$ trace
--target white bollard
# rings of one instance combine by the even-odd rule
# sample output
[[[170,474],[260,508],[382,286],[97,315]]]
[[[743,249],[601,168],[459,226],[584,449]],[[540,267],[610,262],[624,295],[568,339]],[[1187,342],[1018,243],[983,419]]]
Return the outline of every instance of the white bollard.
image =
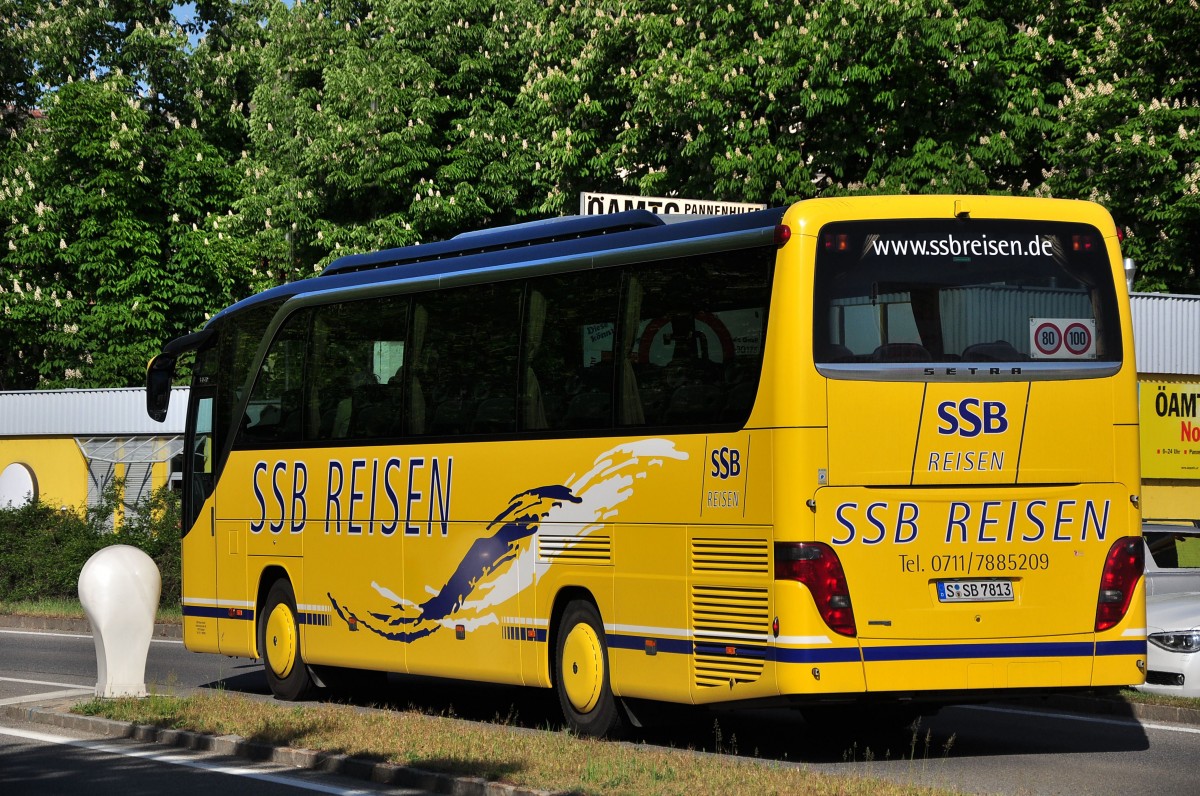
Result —
[[[98,677],[96,697],[146,696],[145,669],[161,588],[160,573],[153,560],[143,550],[127,545],[114,545],[98,551],[85,564],[79,576],[79,595],[84,611],[92,626],[97,658]]]

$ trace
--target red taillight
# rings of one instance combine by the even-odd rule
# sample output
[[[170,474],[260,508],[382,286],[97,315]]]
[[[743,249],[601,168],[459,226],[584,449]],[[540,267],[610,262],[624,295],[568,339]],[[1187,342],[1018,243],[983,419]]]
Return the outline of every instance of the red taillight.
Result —
[[[776,225],[774,233],[774,241],[775,245],[781,247],[787,243],[790,239],[792,232],[789,226],[785,225]]]
[[[780,580],[793,580],[804,584],[810,591],[821,617],[833,631],[845,636],[856,636],[856,627],[846,578],[838,556],[829,545],[817,542],[804,543],[777,543],[775,547],[775,579]]]
[[[1091,252],[1094,246],[1094,240],[1092,236],[1088,235],[1072,235],[1072,249],[1076,252]]]
[[[1126,615],[1135,587],[1144,570],[1144,545],[1139,537],[1125,537],[1115,541],[1108,552],[1103,571],[1098,595],[1095,628],[1097,632],[1109,629],[1119,623]]]

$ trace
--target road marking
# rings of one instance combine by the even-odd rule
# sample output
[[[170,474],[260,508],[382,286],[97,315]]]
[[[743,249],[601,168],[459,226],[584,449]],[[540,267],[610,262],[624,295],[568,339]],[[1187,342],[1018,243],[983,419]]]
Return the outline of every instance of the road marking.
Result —
[[[85,687],[78,684],[24,679],[4,677],[0,677],[0,682],[6,682],[35,685],[41,685],[65,688],[81,688]]]
[[[46,636],[63,638],[84,639],[93,639],[92,634],[76,633],[65,633],[49,631],[13,629],[0,629],[0,634],[39,636]],[[182,645],[183,641],[180,639],[152,638],[151,643]]]
[[[95,694],[95,688],[74,688],[66,690],[40,693],[31,695],[0,699],[0,706],[10,705],[42,700],[59,699]]]
[[[1163,724],[1147,722],[1132,717],[1128,719],[1119,719],[1090,716],[1072,713],[1062,713],[1022,709],[975,705],[962,705],[964,709],[1069,720],[1092,723],[1114,725],[1127,727],[1132,726],[1138,726],[1149,729],[1200,735],[1200,728],[1174,724]]]
[[[0,726],[0,734],[35,741],[69,746],[95,752],[149,760],[156,762],[209,771],[292,787],[299,789],[341,796],[357,796],[361,794],[378,794],[379,790],[367,790],[356,788],[349,788],[302,780],[280,775],[260,772],[249,768],[225,765],[194,759],[183,754],[146,749],[129,748],[99,741],[82,740],[61,736]]]

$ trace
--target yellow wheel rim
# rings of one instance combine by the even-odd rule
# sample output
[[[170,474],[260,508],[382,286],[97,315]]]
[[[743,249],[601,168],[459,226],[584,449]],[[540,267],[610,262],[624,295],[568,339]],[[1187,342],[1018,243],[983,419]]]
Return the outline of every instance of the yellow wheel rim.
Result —
[[[294,619],[290,608],[284,604],[278,604],[271,612],[267,621],[265,637],[265,654],[267,663],[274,674],[280,679],[286,679],[293,668],[297,655],[297,650]]]
[[[603,648],[600,639],[590,625],[580,623],[571,629],[564,643],[561,677],[566,695],[572,706],[580,713],[587,713],[595,707],[599,700],[604,678]]]

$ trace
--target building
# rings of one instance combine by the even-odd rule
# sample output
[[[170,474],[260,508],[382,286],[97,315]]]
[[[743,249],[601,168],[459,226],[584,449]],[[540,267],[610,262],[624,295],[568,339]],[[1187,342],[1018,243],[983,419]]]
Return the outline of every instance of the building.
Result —
[[[1200,521],[1200,296],[1164,294],[1134,293],[1131,298],[1139,387],[1142,489],[1142,513],[1146,519]]]
[[[96,505],[116,477],[124,480],[123,504],[130,508],[173,477],[171,461],[181,450],[188,388],[175,388],[166,422],[157,424],[146,415],[144,388],[12,392],[0,393],[0,506],[20,505],[31,499],[78,510]]]

